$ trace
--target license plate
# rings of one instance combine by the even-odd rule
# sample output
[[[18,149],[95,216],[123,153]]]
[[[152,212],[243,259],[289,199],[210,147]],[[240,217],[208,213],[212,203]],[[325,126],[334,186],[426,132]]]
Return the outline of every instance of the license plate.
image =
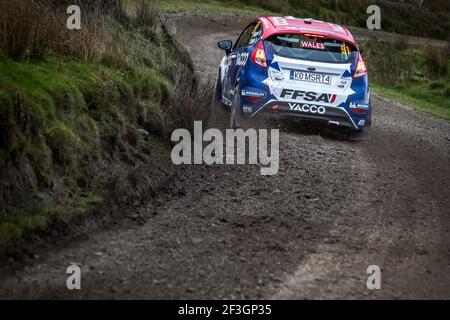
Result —
[[[331,84],[331,76],[329,75],[324,74],[307,72],[299,71],[291,71],[290,74],[290,80],[305,81],[319,83],[327,84]]]

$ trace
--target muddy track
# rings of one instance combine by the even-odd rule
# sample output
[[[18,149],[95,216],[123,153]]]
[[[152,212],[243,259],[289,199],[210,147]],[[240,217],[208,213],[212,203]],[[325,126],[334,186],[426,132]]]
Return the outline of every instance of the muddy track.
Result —
[[[342,141],[317,130],[306,130],[300,126],[259,121],[255,126],[280,126],[280,170],[277,176],[262,177],[257,166],[190,166],[183,169],[178,182],[182,187],[176,196],[164,201],[152,202],[138,210],[145,218],[145,223],[139,226],[132,224],[90,235],[86,239],[43,254],[31,264],[10,272],[0,278],[0,297],[7,298],[309,298],[450,298],[450,190],[450,125],[375,96],[374,101],[374,133],[371,141],[359,142]],[[231,27],[230,17],[209,19],[182,15],[171,20],[173,33],[189,50],[198,71],[205,77],[215,78],[221,53],[216,47],[217,40],[236,37],[240,30]],[[66,289],[66,266],[76,262],[82,266],[82,290],[73,292]],[[378,264],[382,270],[382,290],[370,291],[366,288],[366,267]],[[216,119],[226,114],[216,113]],[[232,17],[235,23],[241,17]]]

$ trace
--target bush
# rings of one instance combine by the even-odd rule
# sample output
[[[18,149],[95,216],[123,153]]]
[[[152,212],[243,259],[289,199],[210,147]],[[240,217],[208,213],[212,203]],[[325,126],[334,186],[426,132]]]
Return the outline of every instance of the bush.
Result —
[[[411,78],[415,62],[414,57],[401,50],[397,50],[396,46],[385,42],[373,41],[369,41],[361,46],[364,58],[371,76],[377,82],[385,84],[394,84],[405,81],[409,81]]]
[[[442,81],[433,81],[429,84],[429,88],[432,89],[432,90],[445,88],[445,83]]]
[[[136,27],[140,27],[143,34],[152,41],[159,41],[161,38],[161,28],[159,16],[159,10],[158,5],[156,1],[141,0],[137,0],[135,7],[135,10],[133,22]]]
[[[450,86],[447,86],[444,90],[444,94],[445,96],[450,98]]]
[[[137,0],[135,7],[134,21],[137,26],[157,26],[159,23],[159,11],[157,3],[155,1],[141,0]]]
[[[434,79],[444,77],[448,74],[448,60],[450,59],[450,55],[449,50],[445,50],[433,48],[424,50],[424,68],[425,74],[429,77]]]
[[[214,96],[214,88],[213,81],[209,80],[204,82],[199,81],[198,77],[188,68],[182,65],[177,65],[175,73],[176,71],[177,78],[175,82],[175,87],[171,95],[169,105],[165,112],[167,115],[170,122],[170,130],[178,128],[186,128],[192,132],[193,130],[194,121],[202,121],[205,127],[207,125]]]
[[[108,17],[104,15],[97,9],[88,10],[84,18],[81,30],[67,30],[65,11],[47,3],[49,1],[25,0],[0,0],[0,48],[5,54],[14,59],[31,58],[44,59],[50,54],[65,56],[98,61],[114,56],[121,56],[121,50],[108,30]]]
[[[287,8],[288,8],[289,5],[288,0],[266,0],[262,2],[262,7],[275,12],[281,12]]]
[[[13,58],[32,57],[42,57],[46,55],[54,44],[60,41],[60,28],[56,28],[56,16],[51,12],[45,13],[42,7],[32,0],[23,0],[19,1],[11,0],[0,0],[0,48],[9,56]]]

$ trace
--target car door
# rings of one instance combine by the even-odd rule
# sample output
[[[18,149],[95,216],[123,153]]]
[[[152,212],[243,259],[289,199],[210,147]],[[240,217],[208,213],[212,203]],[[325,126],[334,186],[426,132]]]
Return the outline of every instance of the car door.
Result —
[[[258,21],[255,21],[248,26],[247,26],[241,34],[235,44],[232,51],[228,57],[228,68],[226,86],[227,87],[225,91],[230,99],[234,94],[233,90],[234,90],[236,84],[240,69],[245,66],[249,58],[250,52],[249,54],[248,47],[249,44],[256,27],[259,26]]]

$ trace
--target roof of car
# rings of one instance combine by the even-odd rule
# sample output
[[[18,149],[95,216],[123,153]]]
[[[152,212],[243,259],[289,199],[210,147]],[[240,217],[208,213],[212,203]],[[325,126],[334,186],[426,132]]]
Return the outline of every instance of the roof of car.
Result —
[[[272,16],[268,17],[260,17],[259,19],[264,25],[265,33],[265,38],[273,34],[286,33],[286,32],[293,33],[310,34],[329,37],[349,42],[356,45],[354,38],[347,28],[341,26],[333,23],[325,22],[308,18],[297,18],[290,16]]]

